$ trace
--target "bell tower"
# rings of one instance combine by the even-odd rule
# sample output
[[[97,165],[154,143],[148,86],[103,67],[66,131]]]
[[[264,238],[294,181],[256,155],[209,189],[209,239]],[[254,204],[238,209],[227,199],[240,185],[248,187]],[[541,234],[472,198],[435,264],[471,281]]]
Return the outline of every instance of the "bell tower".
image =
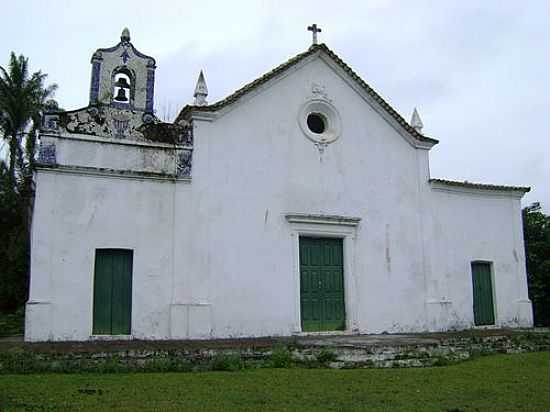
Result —
[[[93,55],[91,60],[92,70],[89,106],[109,106],[114,108],[143,113],[143,122],[148,123],[154,119],[154,85],[156,64],[154,58],[141,53],[132,45],[129,31],[126,27],[122,32],[119,43],[111,48],[100,48]]]

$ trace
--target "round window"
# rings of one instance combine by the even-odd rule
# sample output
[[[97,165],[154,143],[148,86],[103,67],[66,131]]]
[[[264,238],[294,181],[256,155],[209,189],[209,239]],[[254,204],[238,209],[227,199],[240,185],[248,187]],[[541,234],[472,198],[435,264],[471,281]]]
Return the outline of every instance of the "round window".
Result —
[[[326,127],[326,121],[324,117],[320,114],[318,113],[310,113],[307,118],[307,125],[310,131],[317,134],[321,134],[325,131]]]
[[[314,142],[326,144],[332,143],[340,137],[342,128],[340,116],[335,107],[328,101],[320,99],[311,99],[304,104],[301,109],[298,116],[298,121],[301,128],[306,137]]]

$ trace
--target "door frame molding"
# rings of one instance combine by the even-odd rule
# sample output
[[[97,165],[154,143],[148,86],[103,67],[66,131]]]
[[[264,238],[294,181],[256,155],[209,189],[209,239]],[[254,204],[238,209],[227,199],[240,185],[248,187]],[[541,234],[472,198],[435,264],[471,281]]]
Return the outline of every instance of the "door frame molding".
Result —
[[[292,243],[292,268],[294,280],[294,315],[293,334],[322,335],[345,334],[359,333],[358,316],[358,282],[354,269],[357,228],[362,218],[327,215],[311,215],[291,213],[284,215],[290,226],[290,239]],[[301,236],[305,237],[338,238],[342,239],[343,255],[344,299],[346,319],[346,328],[342,331],[308,332],[303,332],[301,324],[300,283],[300,263],[299,259],[300,245],[299,240]]]

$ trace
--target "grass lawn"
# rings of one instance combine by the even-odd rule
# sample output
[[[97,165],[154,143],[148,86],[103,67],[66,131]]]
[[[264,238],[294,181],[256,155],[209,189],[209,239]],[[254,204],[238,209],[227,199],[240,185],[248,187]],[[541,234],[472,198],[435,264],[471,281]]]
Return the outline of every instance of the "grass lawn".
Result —
[[[235,410],[258,411],[308,411],[313,410],[352,411],[546,411],[550,410],[550,352],[524,354],[489,356],[456,365],[435,368],[339,370],[294,368],[288,369],[260,369],[235,372],[102,374],[64,374],[0,375],[0,410],[49,411],[101,411],[110,410],[133,411],[230,411]]]

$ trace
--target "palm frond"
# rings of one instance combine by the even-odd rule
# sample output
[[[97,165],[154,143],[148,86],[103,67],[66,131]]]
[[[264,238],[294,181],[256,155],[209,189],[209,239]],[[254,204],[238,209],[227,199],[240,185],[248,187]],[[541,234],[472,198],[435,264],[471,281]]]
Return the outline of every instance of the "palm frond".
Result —
[[[27,165],[32,165],[32,159],[35,149],[34,141],[40,117],[44,109],[46,100],[54,94],[57,88],[55,84],[45,86],[47,75],[39,71],[29,74],[29,68],[28,59],[22,55],[18,56],[12,51],[7,68],[0,67],[0,110],[3,114],[1,118],[1,128],[4,132],[2,137],[9,143],[11,156],[16,158],[10,160],[10,173],[14,178],[17,174],[16,169],[25,174],[32,172]],[[29,136],[32,132],[33,136]]]

